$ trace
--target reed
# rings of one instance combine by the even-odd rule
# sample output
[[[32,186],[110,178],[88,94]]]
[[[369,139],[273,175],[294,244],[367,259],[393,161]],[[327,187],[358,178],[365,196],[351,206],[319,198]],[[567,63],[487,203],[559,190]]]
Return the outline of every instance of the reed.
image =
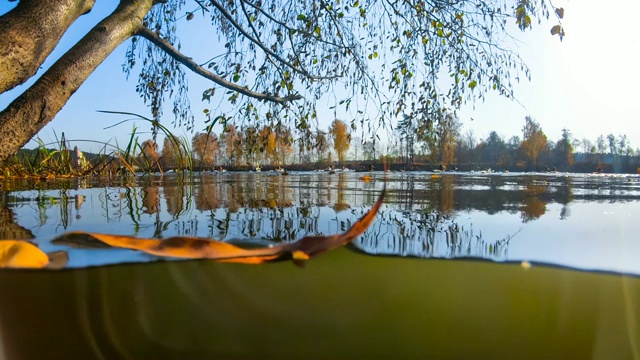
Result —
[[[175,160],[176,171],[180,173],[193,173],[194,165],[194,152],[186,135],[180,136],[174,134],[166,127],[153,120],[137,114],[113,111],[99,111],[105,113],[134,116],[109,127],[117,126],[130,121],[141,120],[149,122],[168,138],[172,146],[169,153],[157,154],[154,148],[148,150],[148,141],[141,142],[139,130],[134,123],[127,143],[122,147],[115,139],[115,143],[90,140],[68,140],[62,132],[60,139],[55,133],[55,141],[47,144],[40,138],[36,139],[37,144],[36,148],[31,150],[23,149],[0,165],[0,178],[43,178],[97,176],[132,175],[145,175],[157,172],[163,173],[163,161],[165,157],[170,156]],[[86,156],[80,149],[82,145],[88,143],[101,145],[99,151]]]

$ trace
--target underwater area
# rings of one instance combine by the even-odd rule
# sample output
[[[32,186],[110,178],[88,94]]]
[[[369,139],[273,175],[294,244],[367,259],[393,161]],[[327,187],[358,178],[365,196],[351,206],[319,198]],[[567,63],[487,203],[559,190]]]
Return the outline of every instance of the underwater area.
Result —
[[[640,176],[630,175],[551,173],[365,172],[328,173],[310,172],[273,173],[235,172],[112,178],[78,178],[56,181],[22,180],[1,185],[0,239],[27,240],[49,255],[51,262],[45,269],[0,269],[0,355],[15,359],[60,358],[336,358],[383,357],[406,358],[640,358]],[[258,264],[227,263],[209,259],[182,259],[176,247],[159,254],[95,242],[75,241],[65,234],[80,232],[132,236],[142,239],[168,239],[174,237],[203,237],[250,249],[276,247],[308,237],[327,237],[345,232],[374,205],[386,183],[386,197],[375,219],[365,232],[349,244],[303,262],[294,259]]]

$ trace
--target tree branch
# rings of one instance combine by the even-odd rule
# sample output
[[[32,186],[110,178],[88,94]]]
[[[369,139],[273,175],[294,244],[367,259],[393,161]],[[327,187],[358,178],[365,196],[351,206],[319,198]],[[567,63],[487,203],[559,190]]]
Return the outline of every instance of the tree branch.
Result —
[[[317,80],[335,79],[341,76],[315,76],[289,62],[264,45],[261,41],[253,37],[227,12],[225,8],[216,1],[211,0],[211,4],[218,9],[225,18],[247,39],[255,44],[267,54],[273,57],[283,64],[287,66],[298,73],[310,79]]]
[[[168,54],[173,58],[197,74],[221,86],[249,97],[264,101],[268,101],[282,104],[300,99],[303,97],[297,94],[280,97],[254,91],[231,82],[203,68],[191,59],[180,52],[172,45],[147,28],[142,26],[136,31],[136,35],[141,36],[157,46]]]

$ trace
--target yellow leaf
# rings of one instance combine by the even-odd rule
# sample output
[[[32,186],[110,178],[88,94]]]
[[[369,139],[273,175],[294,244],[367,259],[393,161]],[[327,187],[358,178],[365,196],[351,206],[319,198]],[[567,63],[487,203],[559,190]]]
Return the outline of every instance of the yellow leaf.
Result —
[[[49,258],[44,252],[34,245],[28,242],[13,240],[2,240],[0,243],[0,268],[42,268],[49,263]]]
[[[292,254],[293,259],[296,260],[307,260],[310,258],[309,255],[302,251],[294,251]]]

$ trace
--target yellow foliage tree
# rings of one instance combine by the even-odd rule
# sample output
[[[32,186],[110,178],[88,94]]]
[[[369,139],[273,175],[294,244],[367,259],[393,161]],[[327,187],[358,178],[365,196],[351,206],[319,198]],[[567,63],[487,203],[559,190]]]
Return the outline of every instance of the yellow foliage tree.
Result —
[[[450,113],[447,113],[438,120],[437,131],[439,151],[442,165],[446,167],[455,161],[455,151],[460,135],[460,130],[461,125],[457,117]]]
[[[150,139],[145,141],[140,145],[141,149],[141,153],[138,158],[139,165],[146,169],[153,169],[159,167],[159,157],[157,153],[157,144],[152,140]]]
[[[345,160],[345,156],[350,147],[351,136],[348,130],[347,125],[342,121],[337,119],[332,122],[330,129],[330,133],[333,139],[334,147],[338,157],[338,161],[341,163]]]
[[[523,128],[523,140],[520,147],[524,155],[533,163],[536,168],[538,167],[538,159],[541,152],[546,151],[548,142],[547,137],[543,132],[539,124],[528,115],[525,119],[525,124]]]
[[[219,144],[218,139],[216,134],[210,133],[198,133],[193,136],[192,143],[193,150],[196,155],[200,161],[201,166],[214,166],[218,158],[219,148]]]

